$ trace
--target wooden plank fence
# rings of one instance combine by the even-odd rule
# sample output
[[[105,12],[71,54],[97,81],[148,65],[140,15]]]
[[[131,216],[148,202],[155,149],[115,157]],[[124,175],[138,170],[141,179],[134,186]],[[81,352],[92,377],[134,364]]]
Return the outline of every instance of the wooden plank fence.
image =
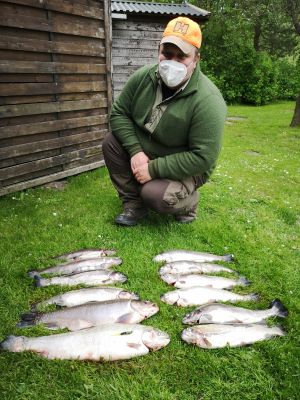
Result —
[[[158,59],[158,48],[166,23],[166,19],[160,22],[150,20],[151,19],[135,18],[124,20],[112,19],[112,35],[113,39],[112,48],[113,76],[114,97],[118,96],[131,74],[141,67],[147,64],[157,63]]]
[[[98,0],[0,0],[0,195],[21,190],[96,168],[104,164],[101,148],[102,141],[108,131],[108,116],[112,101],[111,66],[111,35],[110,2]]]

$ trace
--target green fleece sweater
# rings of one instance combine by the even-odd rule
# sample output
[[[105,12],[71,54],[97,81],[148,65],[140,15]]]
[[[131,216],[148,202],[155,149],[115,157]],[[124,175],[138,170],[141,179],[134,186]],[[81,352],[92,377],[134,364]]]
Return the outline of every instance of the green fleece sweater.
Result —
[[[112,132],[127,151],[131,157],[140,151],[144,151],[150,159],[149,166],[149,172],[152,178],[166,178],[177,180],[190,176],[200,175],[206,180],[210,175],[215,166],[221,147],[223,130],[226,114],[226,106],[221,94],[214,84],[201,72],[199,66],[195,69],[186,87],[167,101],[167,107],[153,133],[149,132],[145,126],[149,119],[155,99],[158,82],[156,73],[157,65],[149,65],[141,68],[130,77],[120,95],[113,104],[110,120]]]

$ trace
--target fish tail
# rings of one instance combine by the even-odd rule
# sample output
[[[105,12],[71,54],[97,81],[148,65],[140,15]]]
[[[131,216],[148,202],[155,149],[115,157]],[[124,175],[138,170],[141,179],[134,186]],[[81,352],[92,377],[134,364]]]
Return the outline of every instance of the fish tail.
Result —
[[[21,328],[35,326],[39,318],[40,314],[41,313],[37,312],[33,311],[33,312],[23,314],[22,316],[21,314],[21,320],[17,325],[17,327]]]
[[[36,277],[34,276],[39,276],[39,272],[35,270],[31,270],[33,271],[28,271],[28,276],[32,278]]]
[[[36,275],[32,278],[34,278],[34,283],[36,287],[40,287],[47,286],[51,283],[48,283],[48,279],[42,278],[40,276]]]
[[[6,350],[14,352],[20,352],[24,350],[24,337],[20,336],[9,335],[5,340],[3,340],[0,344],[0,349],[2,350]]]
[[[223,256],[222,255],[222,260],[225,261],[229,261],[229,262],[233,261],[234,257],[233,254],[227,254]]]
[[[279,317],[286,318],[288,315],[288,311],[287,309],[279,299],[274,299],[271,304],[271,308],[274,312],[274,315]]]
[[[260,297],[258,293],[252,293],[248,295],[247,295],[243,298],[245,298],[245,300],[253,301],[257,301],[261,298]]]
[[[243,286],[248,286],[252,283],[250,281],[243,276],[240,276],[238,280],[238,283]]]

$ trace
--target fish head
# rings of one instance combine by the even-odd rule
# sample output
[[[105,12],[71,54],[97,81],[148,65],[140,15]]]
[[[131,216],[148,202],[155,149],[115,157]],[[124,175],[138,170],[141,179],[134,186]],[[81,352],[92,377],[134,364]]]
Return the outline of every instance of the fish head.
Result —
[[[159,274],[162,275],[167,274],[171,272],[171,268],[167,265],[162,266],[159,270]]]
[[[131,304],[132,309],[140,314],[146,318],[148,318],[155,314],[159,311],[159,307],[156,304],[149,301],[132,301]]]
[[[212,323],[212,317],[210,314],[206,314],[204,313],[200,310],[196,310],[192,312],[187,314],[186,315],[182,321],[183,323],[188,325],[201,324],[207,324]]]
[[[16,336],[10,335],[12,336],[8,336],[5,340],[0,343],[0,349],[5,350],[7,350],[13,352],[20,352],[24,351],[24,339],[26,339],[22,336]]]
[[[167,333],[157,329],[153,328],[151,329],[147,329],[142,335],[142,340],[144,345],[150,349],[148,350],[154,351],[158,350],[168,345],[170,341],[170,337]]]
[[[118,298],[122,300],[128,300],[130,299],[135,300],[139,300],[139,296],[135,293],[126,291],[126,290],[119,292]]]
[[[171,285],[174,285],[175,284],[177,280],[176,276],[175,276],[172,274],[162,274],[161,277],[162,280]]]
[[[115,281],[120,282],[125,282],[127,279],[127,277],[123,274],[119,272],[113,272],[110,274],[110,278]]]
[[[184,316],[183,321],[182,319],[183,324],[192,325],[193,325],[199,322],[200,317],[201,317],[201,313],[200,312],[200,316],[198,310],[193,312],[189,313]]]
[[[168,292],[161,296],[161,300],[166,303],[171,305],[175,304],[179,301],[180,297],[177,291],[170,291],[172,292]]]
[[[211,348],[212,346],[211,342],[209,341],[205,335],[205,334],[198,330],[192,327],[184,330],[183,331],[181,335],[182,340],[183,340],[188,343],[194,344],[202,348]]]

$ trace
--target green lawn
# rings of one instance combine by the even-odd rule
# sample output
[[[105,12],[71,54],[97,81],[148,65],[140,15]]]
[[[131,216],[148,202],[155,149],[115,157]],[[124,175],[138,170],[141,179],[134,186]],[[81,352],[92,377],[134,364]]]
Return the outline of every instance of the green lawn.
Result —
[[[179,225],[170,217],[152,214],[142,225],[131,228],[121,228],[113,224],[114,217],[120,210],[120,203],[104,168],[69,179],[65,191],[37,188],[0,198],[0,255],[1,308],[0,341],[10,334],[38,335],[50,333],[42,327],[21,330],[15,327],[21,313],[28,311],[31,303],[49,297],[64,290],[58,287],[36,288],[25,272],[34,267],[42,268],[53,265],[52,256],[81,248],[98,247],[115,248],[124,261],[119,270],[128,275],[129,279],[123,286],[140,294],[141,298],[159,303],[160,313],[144,322],[169,332],[171,339],[169,346],[155,353],[127,361],[107,363],[64,361],[51,361],[30,353],[0,353],[0,387],[1,399],[40,400],[107,399],[154,400],[285,399],[299,399],[300,386],[299,361],[300,350],[299,341],[300,318],[299,313],[299,230],[300,224],[299,195],[299,147],[300,129],[289,129],[295,103],[287,102],[263,107],[229,106],[229,115],[247,117],[226,127],[223,149],[218,166],[210,182],[202,188],[197,222],[189,225]],[[188,310],[166,305],[160,301],[160,295],[170,288],[157,277],[158,265],[151,260],[154,255],[172,248],[183,248],[220,254],[233,253],[235,257],[234,267],[253,282],[244,292],[258,292],[262,299],[256,304],[245,304],[250,307],[265,308],[275,298],[280,298],[291,313],[286,320],[280,321],[288,336],[240,348],[204,350],[183,343],[179,337],[183,327],[181,319]]]

